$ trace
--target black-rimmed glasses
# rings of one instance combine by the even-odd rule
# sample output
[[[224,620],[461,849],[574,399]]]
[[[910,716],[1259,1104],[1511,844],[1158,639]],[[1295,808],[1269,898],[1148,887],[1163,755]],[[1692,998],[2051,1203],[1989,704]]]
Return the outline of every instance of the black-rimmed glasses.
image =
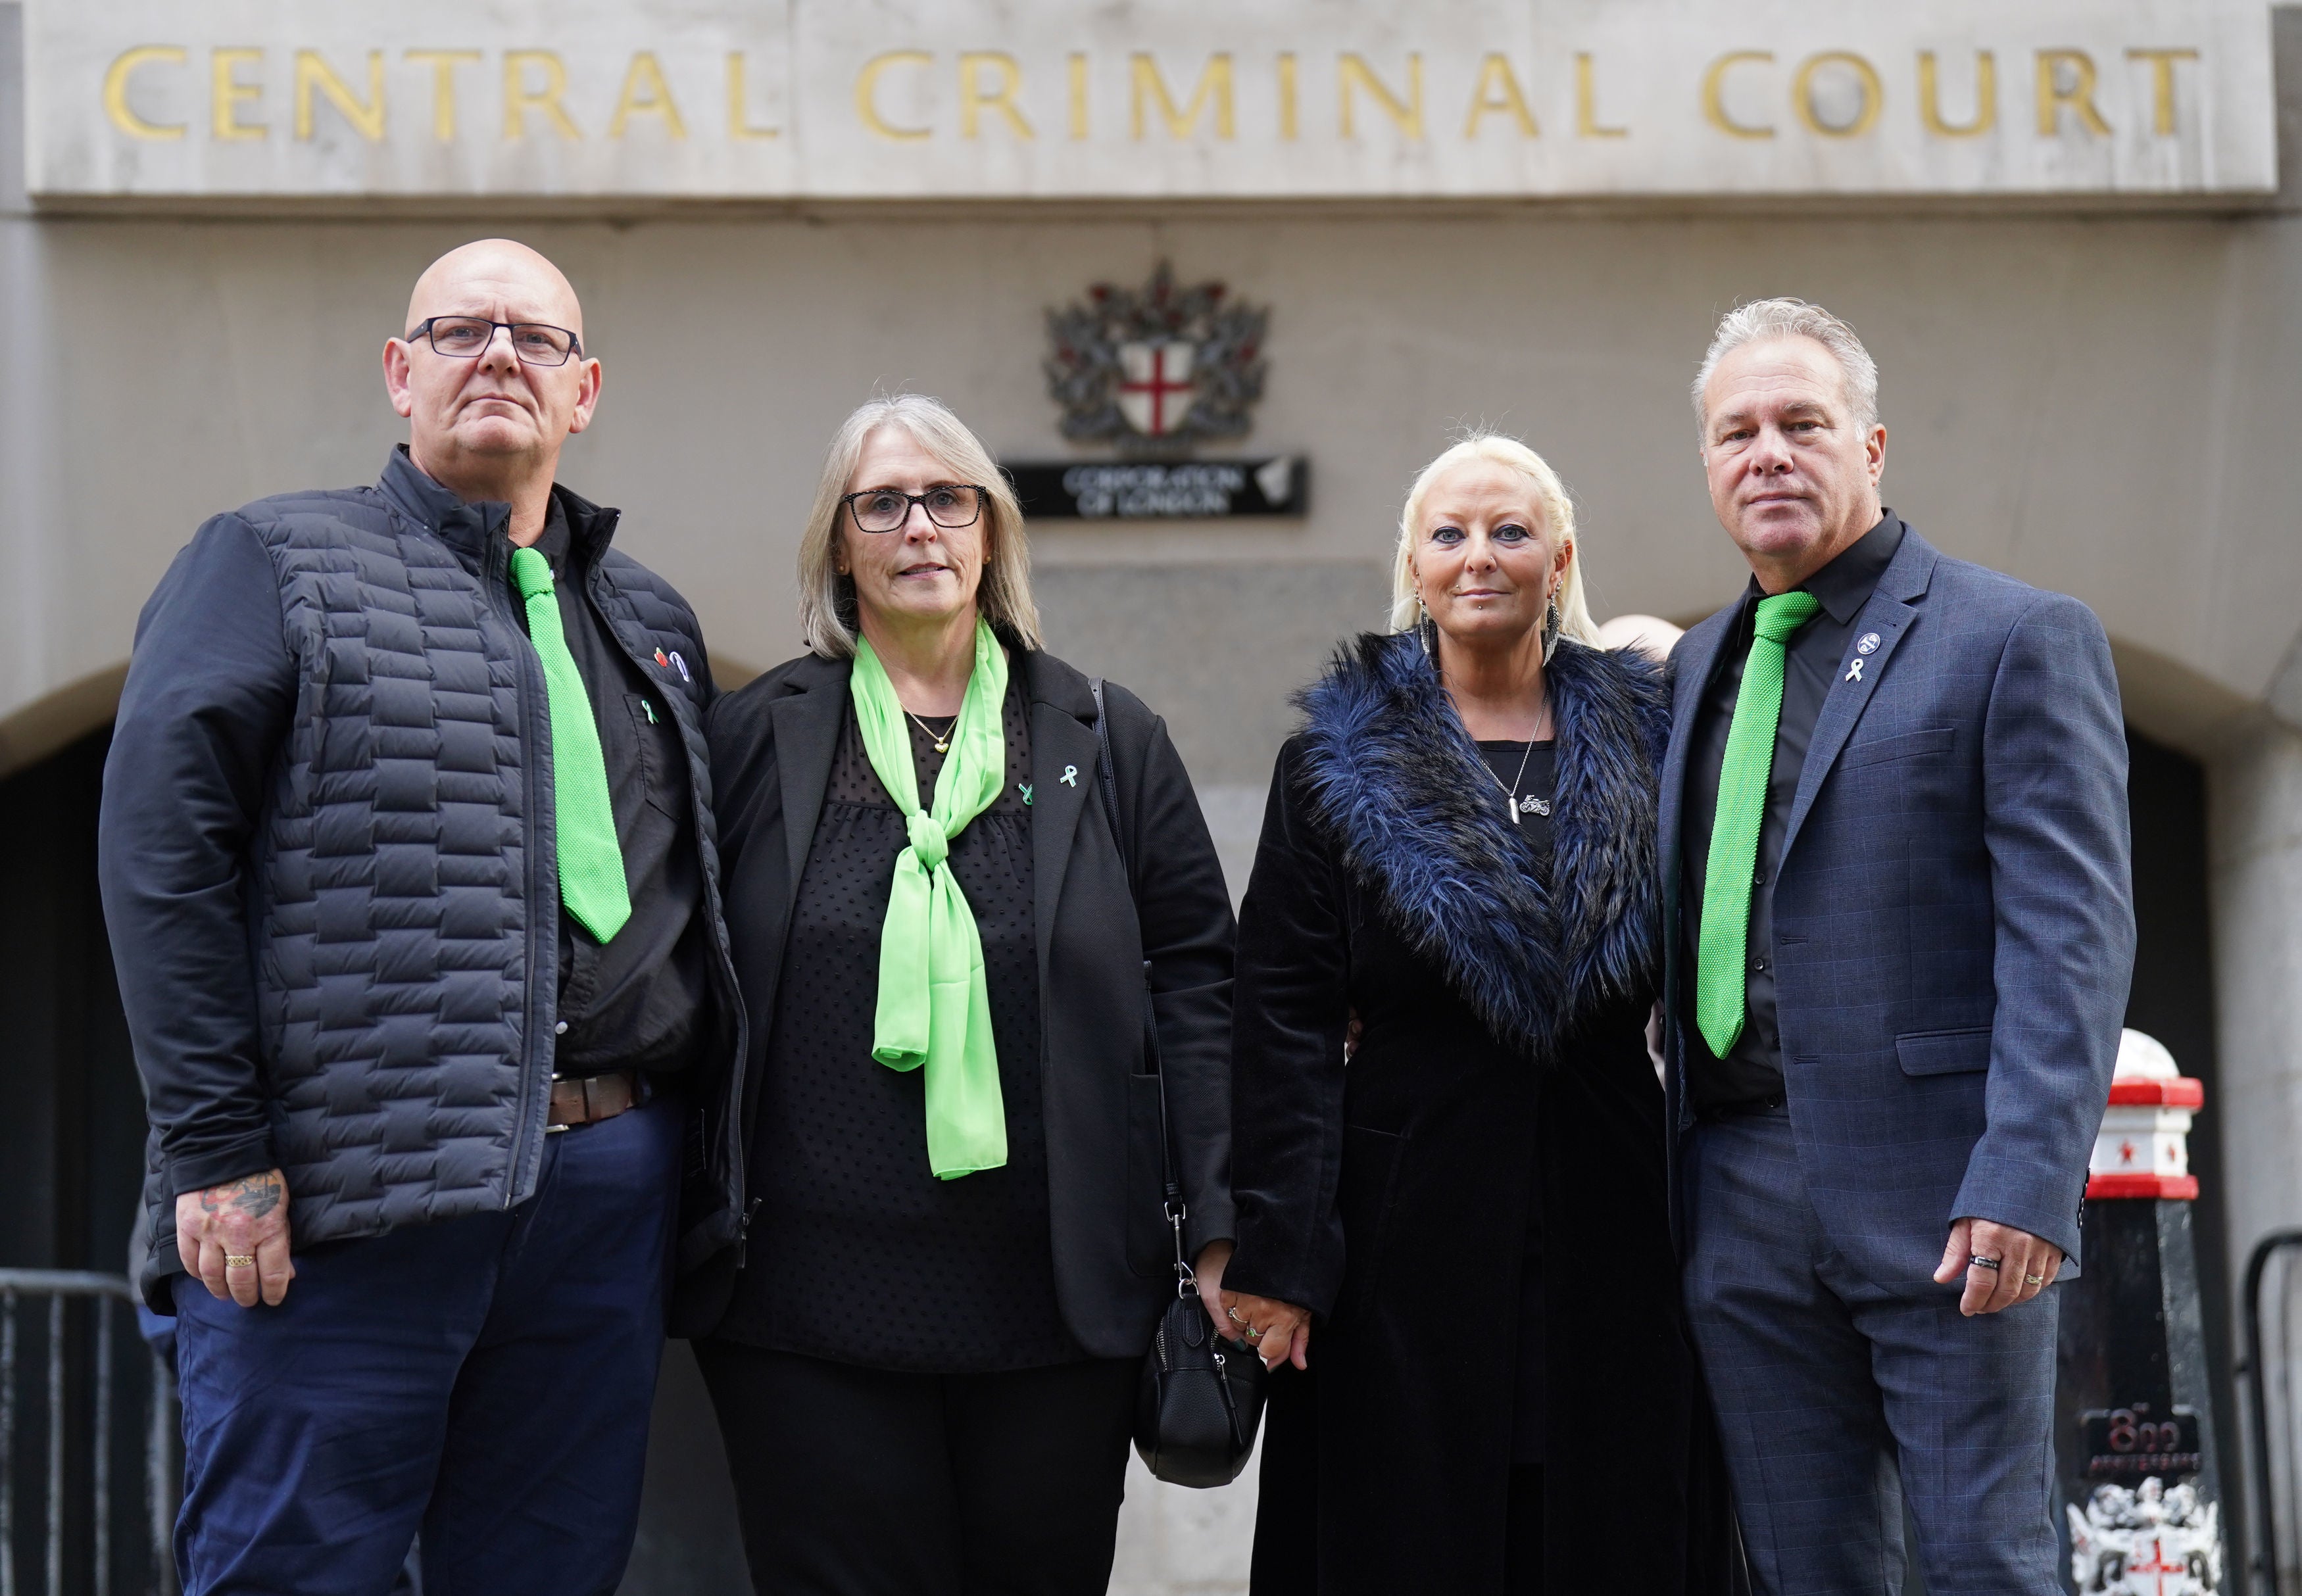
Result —
[[[484,318],[464,316],[429,317],[407,335],[407,343],[426,339],[437,353],[449,357],[476,359],[490,347],[498,328],[508,332],[513,350],[524,364],[539,366],[559,366],[583,352],[579,336],[568,330],[540,323],[496,323]]]
[[[977,484],[934,486],[922,494],[911,494],[889,488],[868,490],[844,496],[839,502],[847,508],[860,531],[875,534],[897,531],[907,522],[912,505],[923,507],[930,521],[938,527],[955,530],[973,525],[979,517],[987,490]]]

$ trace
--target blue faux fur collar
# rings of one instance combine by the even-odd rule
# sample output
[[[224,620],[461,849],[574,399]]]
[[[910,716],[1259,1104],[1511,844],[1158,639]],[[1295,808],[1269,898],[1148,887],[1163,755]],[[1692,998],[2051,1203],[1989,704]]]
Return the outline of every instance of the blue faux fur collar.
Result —
[[[1543,872],[1525,838],[1503,819],[1491,780],[1415,636],[1368,634],[1339,652],[1327,675],[1296,697],[1304,715],[1305,774],[1317,816],[1342,848],[1345,865],[1380,896],[1396,929],[1441,966],[1452,985],[1498,1037],[1548,1063],[1566,1037],[1602,1007],[1651,995],[1659,981],[1660,937],[1656,777],[1669,727],[1660,670],[1643,658],[1561,642],[1547,673],[1558,741],[1550,867]]]

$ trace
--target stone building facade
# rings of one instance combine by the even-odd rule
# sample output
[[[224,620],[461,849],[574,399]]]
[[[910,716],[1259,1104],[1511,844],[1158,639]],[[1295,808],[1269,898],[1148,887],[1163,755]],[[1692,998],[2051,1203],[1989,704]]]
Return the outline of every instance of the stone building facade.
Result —
[[[1107,460],[1067,440],[1048,391],[1046,315],[1098,284],[1142,285],[1160,263],[1268,310],[1265,374],[1246,435],[1202,456],[1298,456],[1309,463],[1306,515],[1163,520],[1045,520],[1032,529],[1034,571],[1052,648],[1138,691],[1170,719],[1238,888],[1244,878],[1289,693],[1347,634],[1382,624],[1395,518],[1407,481],[1456,428],[1487,424],[1544,452],[1577,498],[1594,609],[1686,623],[1735,593],[1740,562],[1711,519],[1685,387],[1716,316],[1739,299],[1795,293],[1848,317],[1878,357],[1888,431],[1887,501],[1941,547],[2089,603],[2114,644],[2155,882],[2135,1019],[2212,1086],[2195,1147],[2208,1190],[2210,1315],[2228,1333],[2228,1281],[2264,1231],[2302,1221],[2302,11],[2221,4],[2202,44],[2107,35],[2086,54],[2093,98],[2049,38],[1994,42],[1999,116],[2054,148],[1970,161],[1963,145],[1939,159],[1927,140],[1979,115],[1964,61],[1987,13],[1948,4],[1884,42],[1829,50],[1760,19],[1742,42],[1706,38],[1699,52],[1641,55],[1640,35],[1591,5],[1447,1],[1500,30],[1508,83],[1363,6],[1306,9],[1347,16],[1348,50],[1304,29],[1211,48],[1204,17],[1164,55],[1142,43],[1153,7],[1099,7],[1076,42],[1004,39],[996,9],[935,1],[837,8],[792,0],[802,63],[837,53],[839,71],[816,98],[797,68],[757,50],[722,81],[679,65],[676,17],[712,11],[654,0],[585,4],[613,46],[597,82],[539,20],[525,73],[503,40],[479,41],[458,104],[466,125],[492,130],[519,92],[538,155],[433,150],[438,63],[378,21],[307,49],[291,7],[220,7],[254,31],[214,38],[139,5],[125,28],[59,43],[61,0],[0,4],[0,776],[28,794],[110,720],[138,609],[173,552],[204,516],[256,495],[372,478],[398,436],[377,357],[420,267],[475,236],[509,233],[567,271],[585,301],[589,341],[606,363],[596,427],[569,446],[565,479],[588,497],[625,508],[621,538],[695,600],[723,683],[796,652],[794,549],[822,451],[839,420],[879,390],[938,395],[1008,460]],[[1121,1583],[1147,1593],[1241,1590],[1248,1492],[1130,1506]],[[659,1438],[661,1488],[632,1589],[731,1589],[724,1524],[690,1477],[688,1440],[709,1426],[684,1375],[666,1400],[684,1403]],[[0,1263],[110,1262],[111,1238],[73,1220],[69,1159],[38,1163],[52,1222],[0,1238]],[[1282,136],[1289,71],[1298,123],[1357,119],[1341,152],[1293,167]],[[707,139],[746,130],[825,176],[761,176]],[[676,183],[632,174],[683,104]],[[1102,167],[1062,147],[1076,114],[1119,153]],[[0,1023],[44,1012],[47,990],[0,991]],[[0,891],[39,911],[32,872],[11,854]],[[1759,178],[1718,164],[1776,130]],[[391,104],[413,130],[369,141],[361,119]],[[878,29],[809,33],[802,23],[853,9]],[[174,50],[105,79],[130,48]],[[2217,77],[2215,49],[2260,51]]]

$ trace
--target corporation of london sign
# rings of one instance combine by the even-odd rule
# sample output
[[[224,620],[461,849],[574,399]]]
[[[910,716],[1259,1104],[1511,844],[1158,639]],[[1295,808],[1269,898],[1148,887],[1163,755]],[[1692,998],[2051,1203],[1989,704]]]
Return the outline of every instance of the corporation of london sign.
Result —
[[[1808,194],[2188,198],[2266,194],[2277,186],[2270,9],[2264,0],[1930,0],[1895,6],[1861,0],[27,0],[27,188],[43,202],[412,198],[1024,199],[1494,197],[1733,198]]]
[[[1074,443],[1111,445],[1120,459],[1004,463],[1028,515],[1038,519],[1216,519],[1251,517],[1301,517],[1307,511],[1308,461],[1298,456],[1194,459],[1189,454],[1200,441],[1237,442],[1251,431],[1253,408],[1263,394],[1269,311],[1239,299],[1220,280],[1187,282],[1163,261],[1140,288],[1109,281],[1093,284],[1080,300],[1047,313],[1049,348],[1044,364],[1050,397],[1061,409],[1060,432]]]

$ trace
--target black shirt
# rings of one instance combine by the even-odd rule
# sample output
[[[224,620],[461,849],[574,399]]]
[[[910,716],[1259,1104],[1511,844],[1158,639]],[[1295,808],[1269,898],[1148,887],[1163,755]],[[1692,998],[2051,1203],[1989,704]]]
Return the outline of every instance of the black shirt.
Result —
[[[600,736],[632,910],[627,922],[604,945],[562,908],[559,928],[559,1015],[555,1074],[588,1076],[626,1068],[667,1072],[685,1067],[701,1032],[709,995],[700,860],[694,839],[687,763],[679,729],[661,687],[650,682],[617,641],[589,594],[588,563],[575,556],[570,525],[555,493],[543,532],[533,546],[551,566],[563,632],[589,696]],[[513,608],[525,626],[525,604],[514,585]]]
[[[979,1373],[1048,1366],[1085,1356],[1065,1327],[1056,1298],[1040,1057],[1041,1016],[1035,923],[1029,726],[1021,670],[1014,671],[1003,710],[1007,779],[1000,795],[954,838],[946,859],[979,932],[1008,1145],[1007,1163],[947,1180],[933,1175],[926,1146],[923,1070],[896,1071],[871,1056],[881,944],[895,858],[909,843],[904,819],[870,766],[851,701],[794,901],[749,1148],[750,1193],[760,1202],[734,1298],[716,1335],[735,1342],[872,1368],[929,1373]],[[914,721],[911,743],[920,802],[929,807],[945,755]]]
[[[1726,1060],[1713,1058],[1695,1023],[1695,994],[1703,893],[1723,758],[1753,631],[1756,603],[1766,595],[1753,577],[1698,706],[1691,736],[1684,813],[1680,920],[1688,979],[1682,984],[1682,1026],[1688,1049],[1687,1083],[1692,1105],[1698,1115],[1781,1103],[1784,1092],[1772,952],[1772,896],[1790,814],[1814,726],[1826,699],[1858,644],[1855,623],[1903,539],[1903,525],[1888,510],[1878,523],[1800,586],[1820,601],[1821,608],[1788,642],[1781,711],[1759,843],[1748,920],[1745,1024]]]
[[[1513,1424],[1513,1462],[1518,1466],[1541,1466],[1547,1444],[1548,1381],[1544,1329],[1542,1180],[1530,1181],[1528,1215],[1521,1276]],[[1547,856],[1550,850],[1551,803],[1556,789],[1556,743],[1549,740],[1532,744],[1485,740],[1478,743],[1483,759],[1500,784],[1493,794],[1498,803],[1505,802],[1507,789],[1517,794],[1520,827],[1526,831],[1538,853]]]

